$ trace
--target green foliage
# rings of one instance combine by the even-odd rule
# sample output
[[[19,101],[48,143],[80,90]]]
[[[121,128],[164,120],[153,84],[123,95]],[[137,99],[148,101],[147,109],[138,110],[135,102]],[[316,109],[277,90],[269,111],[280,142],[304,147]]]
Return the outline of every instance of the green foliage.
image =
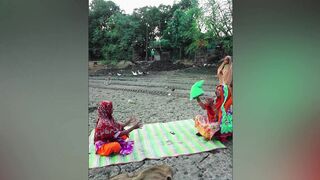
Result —
[[[232,48],[233,50],[233,41],[232,37],[227,37],[223,38],[221,42],[225,50],[226,54],[233,55]]]
[[[89,14],[89,53],[90,59],[101,59],[103,58],[102,51],[103,46],[107,43],[107,38],[105,35],[106,30],[109,28],[107,23],[110,17],[114,14],[118,12],[120,12],[120,8],[113,2],[111,1],[97,0],[93,0],[90,5]]]
[[[164,51],[170,51],[172,56],[177,59],[182,58],[193,58],[197,52],[215,48],[218,44],[223,45],[224,49],[228,54],[232,54],[232,25],[231,0],[215,0],[204,0],[205,4],[201,7],[197,0],[182,0],[172,6],[168,5],[160,5],[157,7],[152,7],[148,6],[136,9],[131,15],[124,14],[114,2],[102,0],[93,0],[90,5],[89,14],[89,53],[90,59],[100,60],[103,59],[105,63],[115,63],[121,60],[132,60],[134,52],[140,56],[143,60],[152,47],[159,52]],[[222,1],[227,4],[223,5],[219,4]]]
[[[175,11],[171,20],[169,21],[167,29],[165,30],[165,34],[164,38],[169,40],[171,43],[171,47],[175,49],[179,49],[179,58],[189,57],[193,55],[196,50],[200,48],[197,44],[202,39],[199,39],[201,35],[200,29],[197,24],[197,19],[199,18],[200,12],[199,8],[197,7],[196,3],[192,3],[188,0],[183,6]],[[185,1],[181,1],[182,3]]]
[[[102,50],[104,59],[109,60],[113,60],[117,61],[124,60],[131,60],[132,56],[133,44],[136,38],[136,34],[135,33],[139,26],[138,22],[131,16],[126,15],[121,13],[117,13],[110,17],[108,24],[110,28],[107,32],[106,30],[105,36],[107,37],[108,43],[103,46]]]
[[[170,43],[170,41],[166,39],[162,39],[157,41],[153,41],[150,43],[150,47],[154,49],[162,49],[160,48],[165,49],[169,49],[171,48]]]
[[[232,39],[233,35],[232,28],[232,1],[230,0],[222,0],[218,1],[212,0],[204,0],[204,4],[202,8],[201,7],[203,16],[200,23],[204,25],[205,26],[207,31],[206,32],[208,38],[211,42],[215,42],[215,44],[222,44],[226,53],[232,55]]]
[[[108,60],[103,60],[102,59],[101,64],[106,65],[111,65],[113,66],[117,65],[117,61],[115,60],[110,60],[112,61]]]

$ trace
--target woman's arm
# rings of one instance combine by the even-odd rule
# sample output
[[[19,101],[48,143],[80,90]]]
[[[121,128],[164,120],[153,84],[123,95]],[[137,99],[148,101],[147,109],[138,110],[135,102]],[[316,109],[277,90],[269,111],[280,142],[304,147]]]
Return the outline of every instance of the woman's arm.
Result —
[[[123,128],[129,125],[129,122],[127,121],[124,123],[119,122],[119,123]]]
[[[121,136],[120,137],[124,135],[128,135],[129,133],[135,129],[137,129],[143,126],[142,125],[140,122],[137,122],[135,125],[130,128],[126,130],[121,131],[119,135],[117,136]]]
[[[217,71],[217,75],[219,75],[223,74],[223,71],[222,71],[224,68],[225,64],[226,64],[228,63],[224,60],[220,66],[219,67]]]
[[[232,64],[232,62],[229,66],[226,76],[226,81],[227,85],[231,86],[230,85],[232,84],[233,78]]]
[[[197,101],[199,105],[202,109],[205,109],[205,104],[203,103],[202,102],[199,97],[197,97]]]
[[[126,130],[121,131],[118,136],[120,136],[120,137],[124,135],[128,135],[129,133],[135,129],[137,128],[132,127]]]
[[[127,126],[135,121],[135,118],[131,117],[129,117],[125,123],[119,123],[123,128]]]

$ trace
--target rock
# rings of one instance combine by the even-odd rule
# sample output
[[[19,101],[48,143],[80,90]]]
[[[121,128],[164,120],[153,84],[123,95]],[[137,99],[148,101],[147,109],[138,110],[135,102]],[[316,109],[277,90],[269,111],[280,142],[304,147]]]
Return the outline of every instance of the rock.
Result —
[[[133,100],[129,99],[128,102],[130,104],[135,104],[135,102]]]

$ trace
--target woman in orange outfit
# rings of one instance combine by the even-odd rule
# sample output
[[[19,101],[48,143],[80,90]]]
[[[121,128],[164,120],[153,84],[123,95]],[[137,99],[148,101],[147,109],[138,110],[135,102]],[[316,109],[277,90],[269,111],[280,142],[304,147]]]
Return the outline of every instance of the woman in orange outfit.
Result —
[[[130,118],[127,122],[123,124],[115,121],[112,115],[113,111],[113,106],[111,101],[101,101],[98,110],[98,119],[95,130],[94,138],[94,142],[96,150],[96,154],[104,156],[108,156],[111,154],[120,154],[124,155],[129,154],[133,151],[133,145],[135,143],[128,138],[130,132],[135,129],[142,127],[142,124],[134,119],[135,118]],[[134,123],[133,127],[126,130],[123,128],[131,123]]]
[[[198,103],[203,109],[207,111],[207,117],[201,116],[203,115],[198,115],[194,118],[195,122],[195,126],[198,132],[197,135],[203,136],[206,140],[210,140],[214,137],[222,141],[226,141],[228,137],[232,136],[232,120],[233,122],[232,115],[232,76],[232,60],[230,56],[226,56],[223,60],[222,64],[218,67],[217,76],[219,80],[219,83],[215,90],[216,97],[215,101],[211,98],[207,98],[206,103],[202,103],[199,97],[197,99]]]
[[[197,97],[197,101],[199,106],[204,110],[206,110],[208,116],[198,115],[194,117],[195,125],[196,128],[198,132],[196,135],[201,136],[203,136],[206,140],[210,140],[218,129],[217,128],[217,112],[215,107],[214,106],[214,99],[209,97],[205,99],[205,103],[200,100],[200,97]]]

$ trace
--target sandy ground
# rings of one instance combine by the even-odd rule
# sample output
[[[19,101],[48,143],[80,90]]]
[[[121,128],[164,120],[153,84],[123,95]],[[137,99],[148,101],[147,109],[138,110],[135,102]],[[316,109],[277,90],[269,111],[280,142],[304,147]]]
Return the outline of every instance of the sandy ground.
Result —
[[[102,100],[109,100],[113,101],[114,107],[114,116],[117,121],[124,121],[129,115],[134,115],[144,123],[165,122],[190,119],[199,113],[204,114],[206,113],[198,107],[195,101],[189,101],[189,91],[193,83],[202,79],[206,80],[204,88],[207,94],[213,96],[213,92],[214,86],[217,82],[214,68],[193,68],[164,72],[149,72],[149,75],[133,76],[130,72],[124,73],[120,76],[101,76],[89,77],[89,130],[88,135],[95,125],[97,113],[96,110],[97,103]],[[225,144],[228,148],[186,156],[164,158],[157,160],[145,160],[141,162],[131,163],[123,165],[117,165],[92,169],[89,170],[89,179],[94,180],[104,180],[121,173],[130,173],[150,167],[157,164],[166,164],[172,167],[174,171],[174,180],[199,179],[220,179],[224,180],[228,179],[232,179],[232,141]]]

